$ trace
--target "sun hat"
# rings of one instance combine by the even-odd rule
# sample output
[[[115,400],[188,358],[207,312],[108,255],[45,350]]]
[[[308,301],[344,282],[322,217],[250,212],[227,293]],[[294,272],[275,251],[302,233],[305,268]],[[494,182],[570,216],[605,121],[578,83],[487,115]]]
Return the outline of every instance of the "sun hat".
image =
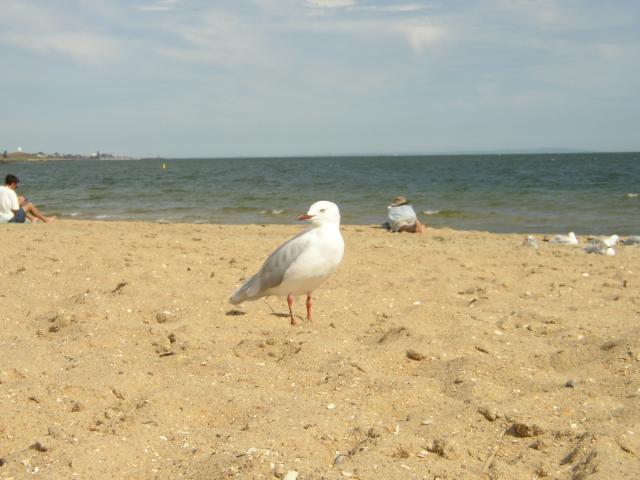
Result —
[[[390,205],[393,206],[398,206],[403,205],[410,202],[403,196],[396,196],[392,201]]]

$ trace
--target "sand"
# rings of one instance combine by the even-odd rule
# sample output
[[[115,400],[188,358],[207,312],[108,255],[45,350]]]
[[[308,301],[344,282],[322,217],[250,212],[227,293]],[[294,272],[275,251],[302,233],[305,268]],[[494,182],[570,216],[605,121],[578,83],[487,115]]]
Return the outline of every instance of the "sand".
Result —
[[[272,298],[232,307],[226,299],[242,280],[254,273],[273,249],[300,230],[301,226],[248,226],[62,221],[49,225],[0,225],[2,248],[0,340],[0,478],[275,479],[405,479],[620,479],[640,476],[640,247],[619,246],[615,257],[585,254],[581,249],[541,242],[538,250],[522,246],[523,236],[431,229],[425,235],[393,234],[372,226],[343,226],[346,248],[343,264],[315,295],[313,322],[290,327],[285,299]],[[294,304],[294,312],[304,318],[304,297]]]

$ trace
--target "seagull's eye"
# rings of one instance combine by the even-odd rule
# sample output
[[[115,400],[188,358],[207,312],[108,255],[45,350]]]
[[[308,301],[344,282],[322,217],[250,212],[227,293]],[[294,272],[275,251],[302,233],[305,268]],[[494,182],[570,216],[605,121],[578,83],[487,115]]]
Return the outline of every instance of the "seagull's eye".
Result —
[[[325,213],[326,211],[326,209],[320,209],[320,213]]]

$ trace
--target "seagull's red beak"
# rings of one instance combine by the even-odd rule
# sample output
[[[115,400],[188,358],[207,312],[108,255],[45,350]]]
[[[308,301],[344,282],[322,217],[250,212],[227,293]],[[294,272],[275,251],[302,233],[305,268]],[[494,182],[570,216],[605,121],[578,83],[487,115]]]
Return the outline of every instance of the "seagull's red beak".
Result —
[[[310,220],[313,216],[314,215],[304,214],[297,217],[297,220],[301,221],[306,220]]]

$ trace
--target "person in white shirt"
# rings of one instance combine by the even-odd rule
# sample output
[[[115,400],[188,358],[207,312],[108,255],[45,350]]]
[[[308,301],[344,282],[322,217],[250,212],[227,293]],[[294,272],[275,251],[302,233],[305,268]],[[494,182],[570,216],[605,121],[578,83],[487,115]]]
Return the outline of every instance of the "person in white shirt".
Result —
[[[42,214],[39,209],[24,197],[18,197],[16,190],[19,180],[15,175],[9,174],[5,178],[5,185],[0,187],[0,223],[23,223],[28,219],[33,222],[37,221],[50,222],[54,221],[56,217],[49,217]]]
[[[426,227],[419,221],[413,208],[404,196],[399,196],[394,198],[388,208],[388,225],[390,230],[394,232],[424,233]]]

